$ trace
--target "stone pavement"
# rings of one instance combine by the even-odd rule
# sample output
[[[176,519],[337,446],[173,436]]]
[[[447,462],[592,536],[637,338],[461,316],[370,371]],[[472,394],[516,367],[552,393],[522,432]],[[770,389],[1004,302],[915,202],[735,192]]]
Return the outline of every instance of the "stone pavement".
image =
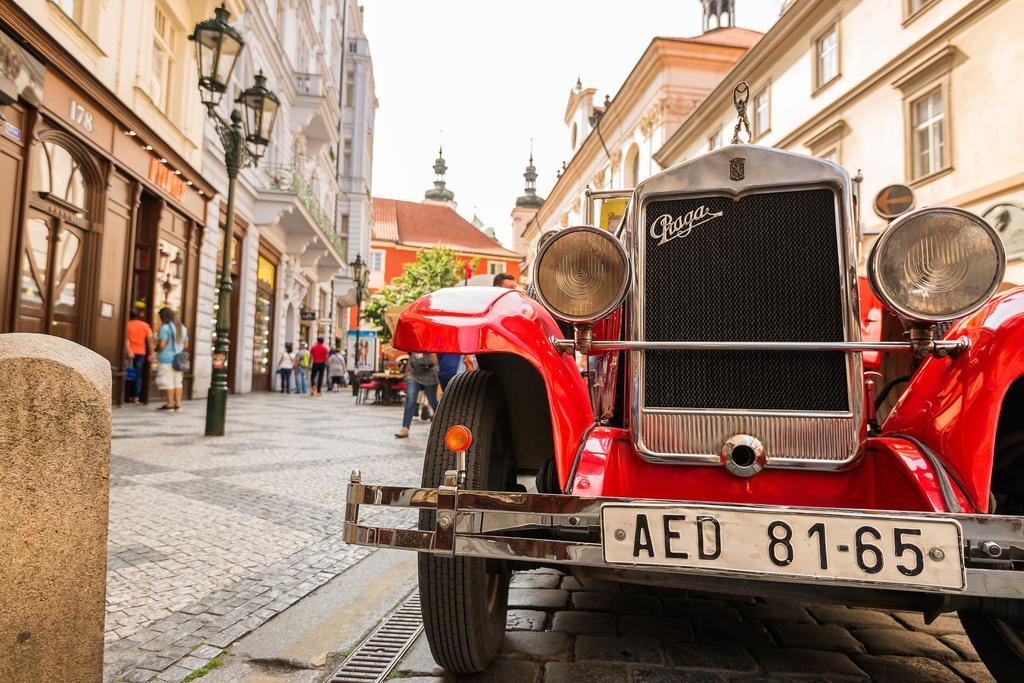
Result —
[[[367,480],[418,485],[428,425],[416,421],[410,439],[399,441],[392,437],[401,420],[399,408],[356,405],[350,393],[328,394],[320,398],[264,393],[229,397],[226,437],[203,437],[205,401],[188,402],[180,413],[169,414],[149,408],[122,408],[114,412],[108,557],[105,680],[177,680],[203,665],[230,644],[342,572],[372,551],[345,545],[341,539],[345,491],[352,468],[361,468]],[[365,518],[386,525],[413,525],[416,519],[407,511],[368,507]]]
[[[573,578],[547,569],[515,574],[510,595],[510,610],[503,652],[488,672],[458,680],[526,683],[625,682],[642,683],[746,681],[891,681],[902,683],[993,681],[967,640],[956,616],[942,616],[928,626],[914,613],[738,598],[595,582],[583,587]],[[419,637],[393,675],[410,683],[439,683],[450,680],[432,659],[424,636]]]

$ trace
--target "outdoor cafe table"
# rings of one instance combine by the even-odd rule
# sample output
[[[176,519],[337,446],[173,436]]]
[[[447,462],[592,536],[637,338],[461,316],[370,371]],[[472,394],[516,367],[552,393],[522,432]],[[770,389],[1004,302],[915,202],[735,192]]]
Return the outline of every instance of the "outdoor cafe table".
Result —
[[[388,404],[396,402],[398,393],[394,388],[397,383],[405,379],[404,373],[386,372],[375,372],[370,376],[375,380],[380,380],[382,387],[382,391],[380,404]]]

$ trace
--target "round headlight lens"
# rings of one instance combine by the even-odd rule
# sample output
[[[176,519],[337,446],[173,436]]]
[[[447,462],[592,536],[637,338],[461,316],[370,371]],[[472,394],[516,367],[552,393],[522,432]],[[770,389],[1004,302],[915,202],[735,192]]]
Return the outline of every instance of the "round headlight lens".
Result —
[[[967,315],[981,306],[994,294],[1002,279],[1005,268],[1005,255],[1001,240],[992,228],[980,218],[962,209],[940,207],[923,209],[906,214],[893,222],[877,240],[868,259],[869,277],[877,295],[900,315],[922,322],[943,322]]]
[[[535,267],[535,281],[537,294],[540,300],[555,317],[571,322],[588,323],[603,317],[620,305],[627,291],[630,271],[628,259],[624,249],[615,237],[603,230],[581,226],[564,230],[549,238],[540,250]]]

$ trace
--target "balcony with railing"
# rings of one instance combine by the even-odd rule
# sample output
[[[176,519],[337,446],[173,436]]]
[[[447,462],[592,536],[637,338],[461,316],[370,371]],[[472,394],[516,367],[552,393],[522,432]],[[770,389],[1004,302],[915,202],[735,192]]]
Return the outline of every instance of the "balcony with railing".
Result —
[[[335,232],[334,209],[323,204],[309,181],[298,168],[292,165],[280,164],[267,164],[260,167],[259,183],[262,190],[260,200],[263,204],[277,208],[281,225],[289,232],[328,244],[336,251],[334,258],[343,266],[347,247],[345,239]]]
[[[330,72],[316,73],[294,72],[294,81],[296,97],[292,105],[293,126],[304,131],[307,141],[307,150],[313,155],[322,150],[324,146],[337,144],[339,136],[338,127],[341,115],[337,100],[336,89],[325,74]]]

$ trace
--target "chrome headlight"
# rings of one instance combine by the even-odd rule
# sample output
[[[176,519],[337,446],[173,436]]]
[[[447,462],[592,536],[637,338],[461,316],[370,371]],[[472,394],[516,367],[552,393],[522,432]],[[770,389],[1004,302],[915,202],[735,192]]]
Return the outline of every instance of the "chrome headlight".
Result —
[[[556,318],[573,323],[589,323],[606,316],[621,304],[628,290],[630,270],[627,254],[619,241],[608,232],[590,226],[578,226],[563,230],[550,237],[541,248],[536,261],[534,282],[539,300]]]
[[[902,316],[920,322],[943,322],[962,317],[980,308],[995,292],[1002,280],[1005,268],[1005,252],[999,236],[984,220],[967,211],[949,207],[932,207],[905,214],[893,222],[876,241],[868,258],[868,273],[872,287],[881,300]]]

